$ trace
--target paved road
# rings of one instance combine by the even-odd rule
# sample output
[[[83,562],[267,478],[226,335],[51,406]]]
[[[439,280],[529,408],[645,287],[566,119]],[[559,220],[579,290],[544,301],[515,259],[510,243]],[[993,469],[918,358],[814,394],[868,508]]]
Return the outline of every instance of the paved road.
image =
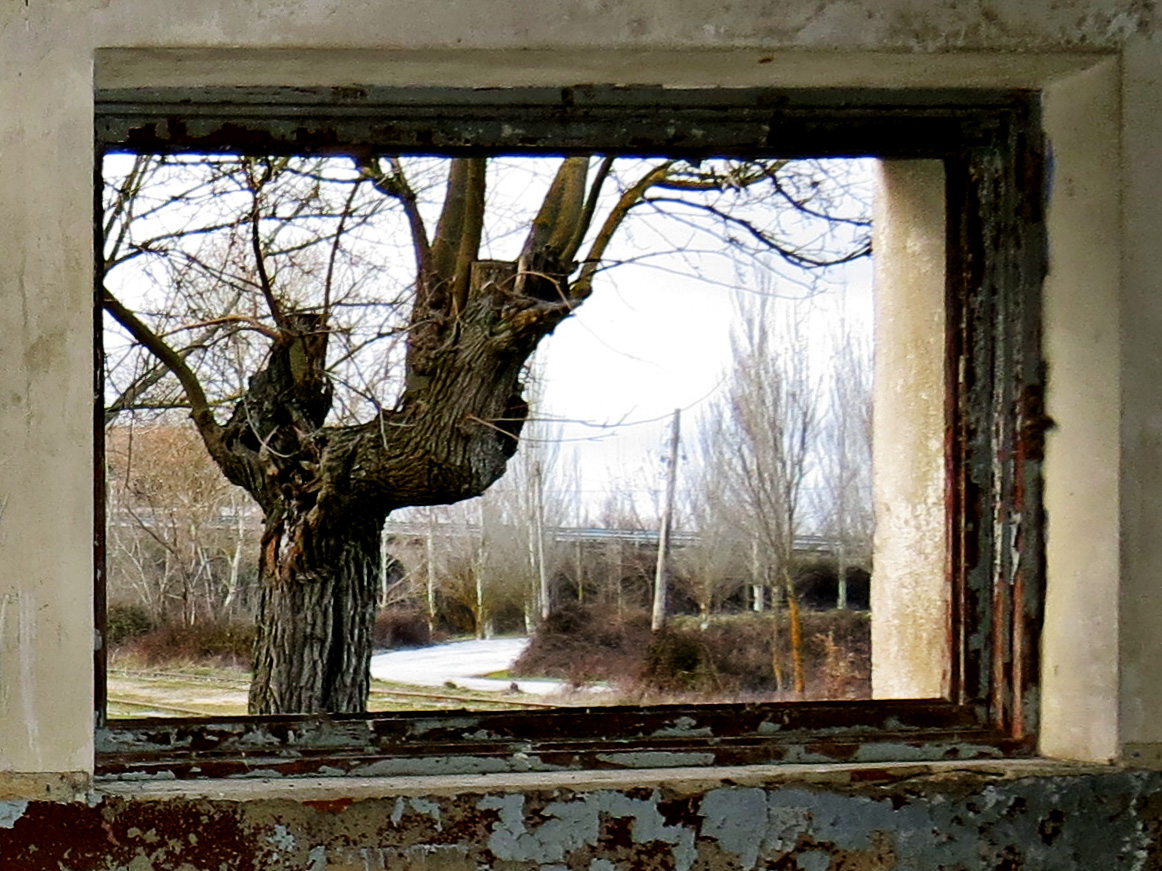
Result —
[[[376,678],[427,687],[441,687],[450,682],[458,687],[480,691],[508,691],[513,683],[511,679],[496,680],[480,677],[486,674],[507,669],[517,659],[528,643],[528,638],[520,637],[454,642],[419,648],[395,650],[373,655],[371,662],[371,675]],[[561,682],[549,680],[517,680],[517,685],[522,692],[545,694],[561,689]]]

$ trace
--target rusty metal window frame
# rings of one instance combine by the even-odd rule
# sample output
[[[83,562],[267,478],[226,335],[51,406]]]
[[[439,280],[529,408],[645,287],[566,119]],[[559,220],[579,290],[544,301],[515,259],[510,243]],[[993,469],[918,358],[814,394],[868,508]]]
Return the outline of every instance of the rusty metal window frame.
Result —
[[[109,90],[95,95],[98,211],[100,159],[107,152],[357,153],[382,149],[420,153],[561,153],[599,151],[649,155],[865,156],[943,160],[946,178],[946,512],[952,597],[950,691],[944,699],[562,709],[544,712],[428,712],[393,714],[122,720],[105,719],[104,649],[97,646],[96,772],[109,777],[223,777],[356,774],[385,775],[786,763],[921,761],[1032,755],[1036,747],[1040,620],[1045,579],[1041,495],[1044,367],[1040,355],[1040,293],[1045,264],[1043,149],[1037,93],[1024,91],[934,91],[711,89],[590,86],[559,89],[228,88]],[[97,566],[103,566],[102,484],[97,471]],[[104,631],[104,574],[96,577],[98,638]]]

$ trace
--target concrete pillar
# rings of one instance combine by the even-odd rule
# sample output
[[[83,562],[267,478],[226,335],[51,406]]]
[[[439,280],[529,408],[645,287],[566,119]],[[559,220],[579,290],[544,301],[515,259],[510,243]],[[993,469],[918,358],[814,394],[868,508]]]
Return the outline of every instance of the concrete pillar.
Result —
[[[1103,369],[1116,361],[1119,376],[1111,385],[1120,401],[1115,408],[1121,416],[1107,419],[1119,442],[1118,464],[1106,465],[1107,480],[1117,475],[1120,525],[1119,586],[1102,585],[1102,654],[1113,637],[1117,644],[1116,672],[1119,680],[1118,733],[1121,755],[1126,762],[1162,768],[1162,634],[1158,608],[1162,597],[1162,355],[1158,352],[1162,333],[1162,270],[1158,251],[1162,224],[1162,35],[1132,40],[1121,58],[1120,123],[1098,128],[1104,141],[1112,140],[1111,128],[1120,131],[1121,161],[1111,147],[1085,164],[1096,176],[1090,184],[1107,199],[1099,184],[1119,191],[1121,250],[1117,251],[1117,225],[1093,234],[1090,244],[1098,252],[1121,255],[1121,287],[1115,310],[1118,324],[1108,330],[1113,341],[1103,341]],[[1098,125],[1114,112],[1095,113],[1091,124]],[[1114,102],[1107,88],[1093,99]],[[1108,606],[1117,601],[1117,612]]]
[[[0,56],[6,71],[0,77],[0,213],[9,217],[0,227],[0,455],[0,771],[26,774],[25,783],[38,782],[34,775],[85,772],[93,766],[93,540],[92,168],[92,98],[90,48],[76,40],[76,30],[44,9],[21,9],[28,19],[18,22],[7,5],[0,14]],[[49,13],[54,38],[32,34]]]
[[[943,163],[935,160],[888,160],[881,161],[874,210],[875,352],[873,471],[876,523],[871,591],[872,689],[873,698],[934,698],[946,694],[949,675],[949,597],[945,519],[945,302],[945,200]]]
[[[1040,749],[1046,756],[1104,762],[1118,755],[1118,604],[1122,484],[1119,480],[1121,418],[1120,367],[1125,350],[1120,336],[1120,209],[1122,205],[1119,122],[1119,64],[1112,60],[1047,87],[1044,99],[1044,124],[1053,155],[1048,214],[1050,263],[1043,293],[1044,354],[1048,363],[1047,412],[1057,425],[1046,434],[1045,483],[1047,585],[1043,634]],[[1162,380],[1156,347],[1160,321],[1153,292],[1134,313],[1129,329],[1142,329],[1149,338],[1139,345],[1147,365],[1142,386],[1152,392],[1145,418],[1156,418]],[[1146,504],[1157,502],[1157,459],[1134,468],[1126,479],[1130,490],[1143,485]],[[1149,273],[1138,287],[1154,291],[1158,225],[1155,221],[1143,243],[1150,253]],[[1150,577],[1157,577],[1156,522],[1151,521],[1143,541],[1152,551]],[[1156,189],[1156,140],[1150,139],[1147,186]],[[1140,601],[1133,608],[1154,626],[1157,619],[1150,601]],[[1133,697],[1158,683],[1158,655],[1150,651],[1152,678]],[[1159,198],[1155,189],[1146,206],[1157,215]]]

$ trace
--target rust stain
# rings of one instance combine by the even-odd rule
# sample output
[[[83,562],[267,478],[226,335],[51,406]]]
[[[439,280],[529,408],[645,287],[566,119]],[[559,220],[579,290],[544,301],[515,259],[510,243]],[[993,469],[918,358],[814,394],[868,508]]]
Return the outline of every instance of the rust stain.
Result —
[[[868,769],[856,769],[851,771],[850,775],[850,779],[853,783],[876,782],[892,781],[898,776],[886,769],[878,768],[872,769]]]
[[[0,839],[0,867],[32,871],[58,871],[62,868],[111,868],[137,867],[133,860],[145,857],[148,867],[158,870],[182,866],[211,869],[228,868],[232,871],[257,871],[252,837],[242,829],[237,814],[230,809],[183,800],[146,802],[106,799],[99,804],[32,802],[14,830]]]
[[[303,801],[304,805],[312,808],[319,813],[324,814],[340,814],[353,804],[353,799],[348,797],[334,799],[326,800],[307,800]]]
[[[821,741],[807,744],[805,749],[809,753],[818,755],[837,762],[848,762],[855,759],[860,749],[859,742],[850,742]]]

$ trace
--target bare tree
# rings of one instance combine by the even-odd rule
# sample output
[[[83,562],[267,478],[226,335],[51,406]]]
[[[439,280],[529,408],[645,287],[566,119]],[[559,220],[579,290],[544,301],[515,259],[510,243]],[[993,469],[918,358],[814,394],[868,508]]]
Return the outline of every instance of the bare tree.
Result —
[[[136,598],[160,619],[172,619],[175,611],[183,623],[222,616],[235,607],[241,584],[244,549],[253,547],[256,538],[232,487],[208,458],[195,431],[183,421],[163,419],[148,425],[112,427],[106,437],[106,466],[108,482],[108,564],[111,592],[115,597]]]
[[[479,499],[458,504],[427,509],[435,518],[429,529],[429,558],[428,567],[432,580],[433,625],[447,625],[456,633],[469,633],[479,638],[485,637],[487,618],[484,576],[489,544],[483,528]]]
[[[801,694],[805,687],[802,653],[802,634],[798,600],[793,582],[796,537],[801,531],[804,507],[804,485],[810,472],[812,441],[817,423],[818,389],[811,375],[803,310],[792,300],[776,300],[765,295],[740,297],[740,325],[732,337],[734,357],[726,397],[717,416],[713,436],[727,464],[732,500],[745,509],[744,521],[757,547],[757,569],[769,573],[777,597],[787,601],[794,691]],[[782,677],[778,639],[778,611],[771,620],[776,633],[772,666],[779,684]],[[754,583],[762,584],[767,579],[760,575]]]
[[[848,603],[847,576],[851,565],[871,566],[874,513],[872,495],[872,356],[869,340],[848,317],[841,314],[832,319],[828,340],[832,363],[828,370],[824,412],[821,416],[818,438],[819,487],[817,512],[824,532],[834,544],[837,567],[837,607],[844,610]]]
[[[543,381],[533,369],[526,379],[530,416],[523,431],[521,451],[511,460],[506,476],[480,498],[482,509],[493,531],[495,569],[507,579],[520,579],[527,591],[524,600],[527,628],[548,616],[554,605],[551,581],[564,558],[563,548],[553,539],[553,530],[564,524],[576,484],[562,469],[560,447],[561,425],[538,416],[537,409],[543,406]]]
[[[672,569],[671,565],[672,535],[674,524],[674,507],[679,455],[680,435],[680,409],[673,412],[667,462],[665,499],[661,515],[658,537],[658,549],[655,574],[651,621],[651,628],[655,633],[663,629],[666,621],[668,590]]]
[[[567,547],[556,539],[555,531],[567,523],[570,507],[576,500],[576,481],[562,467],[559,441],[561,428],[558,424],[537,418],[534,411],[524,430],[521,450],[510,464],[507,475],[480,498],[482,516],[492,544],[488,571],[504,596],[511,599],[519,593],[526,630],[547,617],[559,603],[560,590],[554,588],[553,580],[566,577]],[[534,410],[541,394],[539,385],[531,388]]]
[[[606,576],[603,588],[605,599],[612,604],[618,616],[623,616],[628,611],[646,607],[649,579],[636,556],[633,545],[628,543],[620,536],[615,536],[607,542],[605,556]],[[604,529],[618,531],[644,530],[644,523],[633,495],[623,481],[619,483],[606,494],[599,517],[599,525]]]
[[[772,160],[651,161],[575,156],[558,161],[531,213],[496,205],[487,189],[491,166],[483,156],[438,160],[379,155],[352,160],[275,157],[145,157],[110,179],[104,221],[104,310],[122,332],[125,361],[111,358],[109,377],[132,405],[163,404],[187,406],[206,449],[227,480],[247,491],[263,513],[255,667],[249,706],[252,713],[362,711],[368,696],[372,622],[379,584],[380,529],[387,514],[405,506],[451,503],[479,495],[500,477],[516,450],[528,409],[523,393],[524,366],[539,342],[591,294],[600,272],[614,261],[612,243],[631,214],[668,218],[737,257],[814,268],[864,255],[868,249],[866,220],[826,215],[827,174],[815,164]],[[785,233],[779,216],[791,207],[824,229],[818,234]],[[506,238],[522,240],[506,260],[489,260],[489,246]],[[392,245],[400,239],[412,266],[405,271]],[[138,348],[152,357],[152,364],[128,363]]]
[[[682,512],[694,537],[675,554],[675,561],[699,610],[701,628],[709,628],[713,612],[722,606],[724,600],[738,593],[739,579],[746,575],[750,563],[751,539],[745,533],[745,509],[729,498],[732,486],[730,460],[724,455],[720,428],[704,420],[699,423],[697,442],[690,448],[694,455],[685,465]]]

